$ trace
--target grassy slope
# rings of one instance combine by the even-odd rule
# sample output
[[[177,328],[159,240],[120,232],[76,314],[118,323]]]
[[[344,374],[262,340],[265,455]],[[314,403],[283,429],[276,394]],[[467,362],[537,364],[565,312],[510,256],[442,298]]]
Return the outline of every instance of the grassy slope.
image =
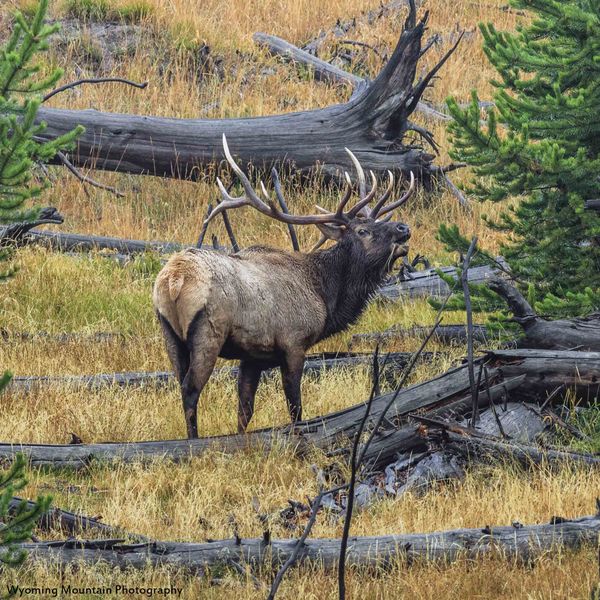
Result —
[[[228,117],[265,114],[323,106],[344,99],[349,92],[317,83],[255,50],[250,34],[261,29],[300,44],[337,18],[351,16],[379,2],[270,1],[266,2],[207,2],[147,0],[146,25],[160,36],[161,52],[138,51],[126,64],[115,66],[113,74],[152,82],[147,92],[114,86],[87,87],[72,95],[57,96],[52,105],[185,117]],[[262,512],[274,512],[290,498],[300,499],[315,492],[316,482],[310,465],[330,462],[318,454],[300,462],[283,447],[266,455],[256,451],[229,457],[214,453],[177,466],[164,462],[142,467],[95,468],[83,474],[35,472],[27,493],[53,493],[57,505],[103,516],[106,521],[158,538],[194,540],[231,536],[233,517],[243,536],[260,536],[263,530],[252,508],[252,497],[259,497]],[[0,364],[20,374],[88,373],[96,371],[168,369],[168,365],[151,308],[152,260],[141,260],[123,269],[100,257],[69,258],[29,249],[21,254],[22,270],[11,284],[0,289],[0,326],[17,331],[119,331],[128,334],[124,342],[54,344],[50,342],[0,344]],[[495,468],[472,472],[463,485],[446,487],[419,498],[412,495],[380,502],[355,517],[353,534],[417,531],[498,523],[546,521],[553,513],[569,517],[591,511],[599,485],[598,477],[569,470],[528,475],[515,470]],[[64,442],[73,430],[86,441],[174,438],[184,434],[178,390],[112,390],[90,393],[59,387],[22,396],[3,395],[0,439],[29,442]],[[473,564],[462,562],[449,567],[419,565],[378,574],[359,572],[349,574],[350,597],[545,598],[586,598],[593,578],[594,553],[588,552],[539,559],[534,570],[492,559]],[[126,200],[93,189],[87,198],[77,181],[56,170],[57,183],[43,201],[58,206],[67,217],[65,228],[102,234],[190,242],[195,239],[208,202],[216,195],[213,184],[155,180],[99,173],[94,176],[127,192]],[[466,100],[471,87],[478,87],[485,98],[491,73],[485,62],[475,24],[492,18],[498,27],[514,27],[515,15],[498,9],[499,1],[446,3],[434,0],[426,7],[431,10],[430,33],[441,33],[448,42],[459,27],[473,32],[450,60],[428,98],[439,104],[450,93]],[[495,213],[496,207],[476,207],[472,217],[458,209],[454,197],[441,193],[431,198],[417,197],[401,215],[415,231],[412,248],[442,263],[448,260],[434,237],[439,222],[457,222],[493,249],[499,241],[479,223],[480,212]],[[226,572],[219,587],[160,570],[121,575],[100,567],[64,576],[71,584],[183,585],[186,597],[265,597],[248,582]],[[307,415],[316,415],[364,400],[370,383],[366,371],[329,374],[318,382],[306,380],[302,383]],[[203,434],[234,431],[236,399],[233,381],[221,377],[210,382],[201,401],[200,427]],[[353,331],[368,331],[394,324],[428,323],[434,314],[424,301],[371,307]],[[242,245],[261,242],[287,247],[286,230],[244,210],[231,216]],[[281,590],[281,597],[335,598],[335,578],[312,569],[293,572]],[[192,48],[204,41],[224,56],[225,80],[194,77],[182,47]],[[287,418],[278,378],[260,388],[254,427],[283,423]],[[352,32],[349,37],[391,49],[398,36],[399,21],[389,20]],[[60,583],[61,573],[46,567],[31,567],[14,576],[18,581],[49,585]],[[287,190],[291,205],[297,212],[336,201],[307,191]],[[322,518],[314,529],[314,536],[339,536],[342,524]],[[66,67],[65,81],[74,78],[75,47],[55,59]],[[439,359],[432,368],[420,368],[414,378],[423,379],[448,367],[448,359]],[[105,0],[111,10],[132,9],[132,0]],[[344,349],[347,333],[323,344],[323,349]],[[315,230],[299,231],[303,248],[316,239]],[[374,75],[378,68],[377,58],[370,54],[365,70]],[[274,536],[291,535],[274,519],[271,525]],[[437,140],[446,148],[446,132],[434,125]],[[445,50],[442,44],[426,58],[429,65]],[[413,350],[419,341],[406,340],[397,350]],[[75,3],[55,3],[57,16]],[[161,73],[165,56],[169,61],[168,75]],[[0,9],[0,22],[7,16],[4,3]],[[241,58],[233,54],[234,48],[245,51]],[[214,231],[225,239],[219,222]]]

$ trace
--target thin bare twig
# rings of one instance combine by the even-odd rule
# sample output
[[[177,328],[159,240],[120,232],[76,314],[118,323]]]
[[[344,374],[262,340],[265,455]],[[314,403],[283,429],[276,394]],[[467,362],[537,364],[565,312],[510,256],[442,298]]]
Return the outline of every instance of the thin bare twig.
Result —
[[[65,154],[59,151],[56,155],[64,166],[78,179],[83,183],[109,192],[119,197],[125,197],[124,193],[111,186],[99,182],[85,175],[71,163]]]
[[[196,245],[197,248],[201,248],[203,244],[207,231],[209,223],[207,220],[208,217],[211,213],[213,208],[212,203],[209,203],[207,208],[206,217],[203,222],[203,224]]]
[[[281,186],[280,181],[278,176],[272,178],[273,182],[276,192],[276,196],[283,213],[289,214],[289,209],[286,202],[282,192],[281,191]],[[299,244],[295,229],[293,224],[289,223],[287,225],[290,238],[292,245],[294,251],[300,251]]]
[[[338,592],[339,600],[345,600],[346,595],[345,580],[345,565],[347,548],[354,503],[354,497],[357,472],[359,465],[357,461],[358,450],[361,437],[368,419],[374,398],[379,387],[379,371],[378,367],[379,345],[375,349],[373,359],[373,383],[370,396],[362,419],[355,437],[352,450],[351,461],[351,473],[343,532],[340,545],[340,550],[338,568]]]
[[[291,554],[287,560],[277,573],[273,581],[267,600],[274,600],[276,593],[286,571],[294,565],[303,546],[315,523],[318,511],[320,507],[322,499],[325,493],[325,490],[321,489],[318,495],[312,505],[310,517],[301,536],[297,541]]]
[[[478,387],[475,382],[473,349],[473,318],[471,300],[468,279],[468,271],[470,267],[471,260],[475,251],[477,243],[476,235],[472,240],[463,263],[461,277],[461,282],[465,300],[465,307],[467,315],[467,354],[469,379],[473,404],[471,420],[471,426],[474,427],[478,417]]]
[[[500,433],[503,439],[507,439],[508,437],[503,428],[501,421],[498,416],[493,400],[491,396],[490,388],[488,371],[486,367],[484,367],[484,372],[485,382],[489,405],[497,424]]]
[[[91,78],[81,79],[74,82],[63,85],[53,90],[44,96],[42,100],[43,103],[58,94],[81,85],[86,84],[117,83],[121,83],[135,87],[140,89],[144,89],[148,86],[148,82],[138,83],[126,79],[120,78],[106,77],[108,78]]]
[[[373,46],[367,43],[359,41],[349,39],[339,40],[338,44],[354,45],[356,46],[365,48],[370,50],[383,62],[385,59],[379,51]]]
[[[232,245],[233,252],[239,252],[240,247],[237,241],[228,215],[225,209],[221,214],[227,234]]]

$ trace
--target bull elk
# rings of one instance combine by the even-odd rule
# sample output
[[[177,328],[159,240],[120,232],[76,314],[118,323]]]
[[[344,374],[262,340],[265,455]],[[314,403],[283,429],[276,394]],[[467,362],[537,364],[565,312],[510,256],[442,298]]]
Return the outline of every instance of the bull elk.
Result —
[[[409,190],[399,199],[386,205],[394,187],[394,179],[391,171],[386,189],[369,210],[377,192],[377,180],[371,171],[372,186],[368,191],[365,175],[356,157],[348,150],[357,171],[360,198],[354,206],[345,211],[352,194],[352,182],[346,172],[346,190],[334,213],[318,207],[319,214],[298,216],[281,212],[262,184],[263,200],[232,157],[223,135],[224,155],[243,186],[244,195],[231,197],[221,182],[217,181],[223,199],[209,215],[206,223],[223,211],[248,205],[269,217],[288,224],[317,226],[322,234],[320,242],[309,253],[291,252],[263,246],[255,246],[230,254],[200,249],[188,249],[173,256],[158,275],[154,288],[153,301],[165,337],[168,354],[181,387],[188,438],[197,438],[197,406],[199,397],[213,370],[218,357],[240,360],[238,383],[238,432],[245,431],[254,411],[254,401],[262,370],[280,366],[285,395],[292,422],[302,419],[301,380],[306,351],[316,343],[345,329],[356,321],[396,260],[407,253],[408,225],[391,221],[392,212],[406,201],[415,186],[412,174]],[[272,170],[275,193],[282,198],[277,172]],[[317,249],[328,239],[338,242],[328,249]]]

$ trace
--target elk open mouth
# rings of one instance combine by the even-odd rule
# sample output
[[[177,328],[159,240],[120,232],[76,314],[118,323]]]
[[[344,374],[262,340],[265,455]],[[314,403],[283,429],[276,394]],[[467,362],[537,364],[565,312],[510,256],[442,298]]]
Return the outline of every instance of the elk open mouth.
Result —
[[[394,259],[396,259],[407,255],[409,250],[408,244],[401,244],[395,243],[393,249],[393,255]]]

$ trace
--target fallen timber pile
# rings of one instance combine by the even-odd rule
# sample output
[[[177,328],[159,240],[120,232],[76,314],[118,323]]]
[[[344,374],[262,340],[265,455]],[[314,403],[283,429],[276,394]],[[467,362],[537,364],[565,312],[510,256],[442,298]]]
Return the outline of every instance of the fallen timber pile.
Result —
[[[254,431],[244,435],[227,435],[187,440],[179,440],[63,445],[0,443],[0,459],[10,459],[19,451],[26,454],[33,465],[82,468],[95,460],[121,460],[127,462],[163,457],[179,460],[202,453],[211,448],[229,452],[252,446],[269,448],[273,442],[287,441],[297,445],[300,452],[307,444],[330,450],[357,433],[365,410],[365,404],[359,404],[337,412],[296,423],[293,432],[289,426]],[[592,402],[599,396],[600,380],[600,353],[535,350],[493,350],[475,362],[475,369],[486,366],[489,391],[483,378],[479,393],[480,406],[507,398],[514,402],[543,402],[558,389],[570,388],[581,402]],[[427,451],[427,440],[409,420],[414,413],[456,418],[470,408],[470,387],[467,365],[461,365],[435,378],[399,391],[386,414],[383,428],[374,439],[364,459],[372,468],[389,463],[390,458],[399,453]],[[372,427],[395,394],[383,394],[374,399],[368,419],[368,426]]]
[[[128,372],[85,375],[51,376],[14,376],[10,382],[8,389],[28,392],[41,386],[55,385],[79,387],[90,389],[99,389],[110,386],[129,387],[144,385],[158,387],[168,386],[175,382],[174,374],[169,371],[158,371],[156,372]],[[373,360],[371,353],[352,353],[348,352],[332,353],[327,352],[307,356],[304,366],[304,374],[318,375],[333,369],[372,366]],[[405,351],[382,356],[379,361],[382,380],[391,379],[406,366],[412,354]],[[235,378],[238,374],[238,366],[215,369],[214,375],[226,374]],[[426,353],[421,356],[421,360],[430,360],[434,357],[434,353]],[[274,370],[269,369],[265,371],[265,376]]]
[[[526,561],[550,550],[573,548],[596,544],[600,530],[600,515],[590,515],[569,520],[554,516],[549,524],[503,526],[370,537],[350,537],[346,564],[353,566],[388,566],[396,562],[405,562],[409,565],[416,559],[450,562],[462,558],[474,558],[494,554]],[[149,564],[153,566],[165,565],[184,569],[197,574],[204,574],[208,568],[236,563],[244,565],[278,567],[290,558],[297,545],[297,539],[242,539],[238,538],[201,543],[150,542],[137,544],[125,543],[123,539],[96,540],[69,540],[20,544],[29,554],[28,560],[58,563],[62,565],[103,562],[118,568],[145,569]],[[299,563],[316,563],[327,569],[333,568],[338,562],[340,551],[340,539],[305,539],[297,558]]]

